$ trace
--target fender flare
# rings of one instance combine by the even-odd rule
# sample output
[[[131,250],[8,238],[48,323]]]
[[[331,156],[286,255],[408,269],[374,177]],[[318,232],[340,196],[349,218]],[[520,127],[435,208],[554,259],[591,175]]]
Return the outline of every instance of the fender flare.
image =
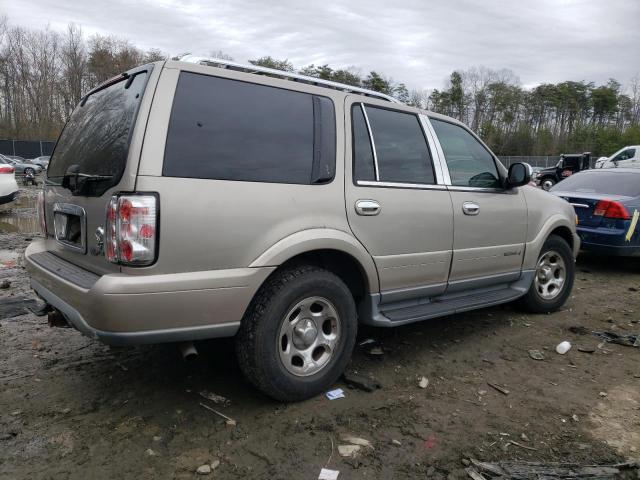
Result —
[[[343,231],[327,228],[315,228],[296,232],[280,240],[264,252],[248,266],[253,267],[272,267],[281,265],[288,260],[300,254],[317,250],[334,250],[342,252],[351,256],[359,263],[366,278],[370,293],[379,293],[379,282],[378,273],[372,257],[362,244],[351,235]]]
[[[539,230],[535,238],[530,241],[526,244],[525,256],[523,262],[523,270],[531,269],[535,268],[540,251],[544,243],[552,231],[560,227],[568,228],[572,232],[573,240],[573,245],[570,245],[575,258],[578,252],[580,244],[579,238],[575,232],[575,225],[570,223],[564,215],[558,213],[550,216]]]

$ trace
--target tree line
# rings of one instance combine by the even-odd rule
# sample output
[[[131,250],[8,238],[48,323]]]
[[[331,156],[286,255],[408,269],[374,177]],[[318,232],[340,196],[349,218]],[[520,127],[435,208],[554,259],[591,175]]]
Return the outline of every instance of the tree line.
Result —
[[[328,65],[311,65],[296,67],[290,61],[264,56],[249,63],[366,88],[391,95],[407,104],[451,116],[464,122],[480,135],[497,154],[504,155],[556,155],[561,153],[590,151],[597,155],[608,155],[625,145],[640,144],[640,75],[629,79],[625,89],[618,80],[611,79],[604,86],[584,81],[567,81],[554,84],[544,84],[528,89],[521,86],[518,78],[512,71],[476,67],[452,72],[444,88],[429,90],[409,89],[404,82],[396,82],[376,70],[364,75],[355,67],[335,69]],[[32,30],[10,25],[6,17],[0,17],[0,138],[35,140],[56,138],[67,119],[85,92],[111,77],[138,65],[167,58],[167,54],[157,49],[141,50],[128,41],[112,36],[94,35],[86,39],[80,27],[71,23],[63,33],[48,29]],[[233,60],[230,56],[220,50],[209,52],[212,57]]]

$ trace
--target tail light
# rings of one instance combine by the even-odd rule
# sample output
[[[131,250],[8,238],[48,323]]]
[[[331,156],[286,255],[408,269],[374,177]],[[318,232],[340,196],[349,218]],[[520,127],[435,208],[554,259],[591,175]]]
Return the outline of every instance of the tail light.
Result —
[[[622,219],[626,220],[631,218],[630,214],[622,204],[618,202],[609,200],[599,200],[594,209],[593,216],[601,216],[605,218]]]
[[[13,166],[7,165],[0,165],[0,174],[10,174],[15,172],[15,170]]]
[[[108,261],[125,265],[141,266],[150,265],[155,261],[157,245],[158,208],[156,195],[129,195],[125,194],[113,196],[110,200],[107,210],[107,217],[104,242],[105,254]]]
[[[42,234],[46,236],[46,224],[45,207],[45,203],[44,190],[39,190],[37,197],[37,210],[39,221],[40,227]]]

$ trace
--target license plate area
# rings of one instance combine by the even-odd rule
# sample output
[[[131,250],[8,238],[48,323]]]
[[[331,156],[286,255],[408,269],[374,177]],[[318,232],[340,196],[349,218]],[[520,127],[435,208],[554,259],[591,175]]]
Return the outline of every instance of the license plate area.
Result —
[[[56,241],[62,246],[67,249],[82,253],[86,253],[86,215],[85,210],[81,207],[76,205],[63,203],[56,203],[53,208],[54,218],[54,229]]]

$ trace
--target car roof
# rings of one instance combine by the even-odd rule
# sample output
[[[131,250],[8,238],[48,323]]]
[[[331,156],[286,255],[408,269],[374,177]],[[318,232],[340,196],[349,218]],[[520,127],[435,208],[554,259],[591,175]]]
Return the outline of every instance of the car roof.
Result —
[[[584,170],[578,173],[590,173],[592,174],[600,172],[621,173],[625,173],[640,174],[640,168],[598,168],[596,169],[590,169]]]

